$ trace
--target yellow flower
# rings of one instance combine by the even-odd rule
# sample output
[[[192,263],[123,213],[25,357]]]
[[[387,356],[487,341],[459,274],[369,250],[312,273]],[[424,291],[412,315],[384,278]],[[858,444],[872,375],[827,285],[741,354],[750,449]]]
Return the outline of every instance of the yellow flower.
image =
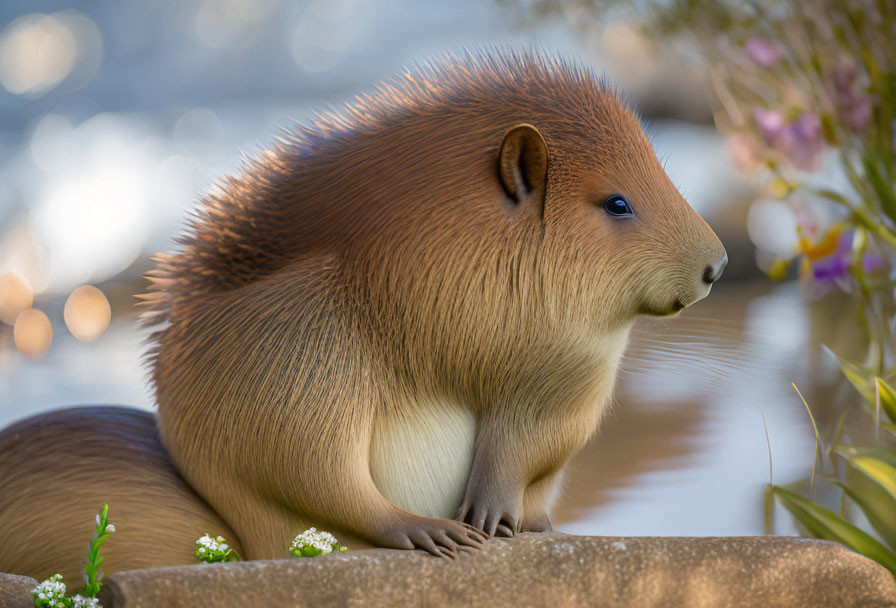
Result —
[[[791,185],[782,177],[778,177],[773,180],[769,186],[769,193],[774,197],[780,199],[786,198],[791,191]]]
[[[818,241],[814,243],[804,236],[801,227],[798,226],[797,231],[799,235],[799,249],[810,261],[814,261],[826,257],[836,251],[843,228],[842,224],[838,223],[831,227],[825,235]]]

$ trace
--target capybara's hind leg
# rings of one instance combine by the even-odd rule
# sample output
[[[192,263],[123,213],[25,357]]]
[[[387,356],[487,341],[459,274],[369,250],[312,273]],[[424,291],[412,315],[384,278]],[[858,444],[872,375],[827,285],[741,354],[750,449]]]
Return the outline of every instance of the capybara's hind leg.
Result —
[[[188,486],[175,469],[160,440],[152,413],[121,407],[83,407],[50,412],[29,418],[0,431],[0,571],[31,576],[41,580],[59,571],[70,585],[80,586],[81,573],[95,526],[95,516],[104,504],[109,504],[109,519],[116,529],[102,548],[105,572],[196,563],[195,540],[203,534],[223,535],[239,550],[239,541],[227,524]]]

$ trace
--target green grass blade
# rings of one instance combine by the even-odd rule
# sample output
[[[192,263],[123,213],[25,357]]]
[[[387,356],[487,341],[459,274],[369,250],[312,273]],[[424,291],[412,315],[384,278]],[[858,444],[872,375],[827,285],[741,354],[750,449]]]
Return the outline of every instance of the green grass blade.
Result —
[[[876,561],[896,574],[896,554],[874,538],[827,509],[805,499],[797,494],[779,486],[773,486],[772,490],[782,505],[815,537],[840,543],[851,549]]]
[[[816,469],[820,459],[822,462],[822,473],[824,474],[823,458],[822,453],[822,445],[818,428],[813,415],[805,399],[794,382],[792,382],[792,387],[795,389],[805,408],[812,424],[815,437],[815,446],[813,464],[810,484],[812,500],[815,501],[815,485]]]
[[[823,347],[828,353],[835,357],[842,372],[850,382],[858,391],[861,394],[867,405],[871,406],[872,410],[876,401],[875,389],[871,380],[872,374],[859,365],[841,357],[828,348]]]
[[[896,423],[896,391],[890,385],[880,378],[878,376],[875,380],[877,387],[881,408],[889,419],[889,420]]]

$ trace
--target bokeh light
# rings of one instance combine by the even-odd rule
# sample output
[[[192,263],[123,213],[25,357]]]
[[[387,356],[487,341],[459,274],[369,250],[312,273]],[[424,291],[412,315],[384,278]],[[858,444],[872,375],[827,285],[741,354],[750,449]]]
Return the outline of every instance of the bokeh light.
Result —
[[[14,330],[14,342],[20,352],[32,358],[38,358],[48,349],[52,341],[53,334],[51,324],[45,313],[36,309],[28,309],[20,312],[15,321]]]
[[[74,67],[77,54],[77,45],[73,34],[67,26],[52,16],[40,14],[27,14],[11,22],[0,35],[0,83],[12,94],[41,94],[53,88],[69,75]]]
[[[15,322],[16,318],[22,311],[30,308],[33,303],[33,294],[29,286],[15,273],[7,273],[0,275],[0,321],[11,325]]]
[[[37,13],[26,14],[10,22],[0,34],[0,83],[10,93],[31,98],[40,97],[68,79],[76,80],[75,85],[80,86],[92,78],[99,66],[102,53],[102,41],[96,24],[88,17],[74,11],[63,11],[49,15]]]
[[[70,332],[78,339],[82,341],[92,341],[99,337],[108,327],[111,317],[111,307],[103,292],[94,286],[85,285],[77,288],[72,292],[66,301],[64,308],[64,320]]]
[[[372,16],[364,13],[372,8],[372,4],[353,0],[315,0],[309,4],[293,34],[290,45],[291,54],[296,64],[303,72],[310,73],[323,72],[337,65],[347,54],[363,43],[367,35]]]
[[[201,6],[196,16],[196,32],[200,41],[208,47],[217,49],[230,48],[245,48],[265,32],[261,26],[274,12],[280,0],[206,0]]]
[[[140,254],[148,236],[149,214],[156,166],[162,162],[156,150],[146,144],[147,136],[139,126],[114,115],[101,114],[84,122],[72,132],[66,121],[48,117],[41,121],[32,140],[32,153],[36,162],[49,171],[32,211],[28,227],[30,236],[47,251],[50,262],[48,291],[64,293],[80,284],[105,280],[127,268]],[[77,155],[66,154],[71,145],[79,151]]]

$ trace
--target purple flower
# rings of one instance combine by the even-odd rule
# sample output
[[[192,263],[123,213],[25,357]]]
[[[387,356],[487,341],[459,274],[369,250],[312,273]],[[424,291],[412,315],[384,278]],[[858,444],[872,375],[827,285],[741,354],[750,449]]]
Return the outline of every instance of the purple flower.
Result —
[[[842,280],[848,275],[849,261],[852,250],[854,231],[849,230],[840,234],[831,252],[823,257],[814,259],[810,252],[806,254],[812,262],[812,274],[815,280],[822,283],[835,283],[845,291],[849,290],[849,283]]]
[[[782,152],[794,166],[802,170],[811,171],[817,170],[819,165],[824,144],[820,120],[816,115],[806,112],[801,115],[793,122],[782,129],[773,145]]]
[[[823,138],[820,120],[816,115],[806,112],[787,125],[782,115],[775,111],[754,106],[753,113],[757,127],[767,145],[783,153],[794,166],[802,170],[813,171],[818,167],[823,149]]]
[[[755,36],[747,39],[744,45],[745,52],[752,61],[763,67],[767,67],[774,64],[780,60],[781,56],[780,51],[776,45],[770,41],[762,37]]]
[[[884,264],[882,259],[878,256],[872,253],[866,253],[862,258],[862,265],[863,269],[867,274],[883,268]]]
[[[844,256],[835,254],[827,258],[815,262],[812,266],[812,270],[813,276],[817,281],[826,282],[832,281],[846,276],[848,269],[848,259]]]

